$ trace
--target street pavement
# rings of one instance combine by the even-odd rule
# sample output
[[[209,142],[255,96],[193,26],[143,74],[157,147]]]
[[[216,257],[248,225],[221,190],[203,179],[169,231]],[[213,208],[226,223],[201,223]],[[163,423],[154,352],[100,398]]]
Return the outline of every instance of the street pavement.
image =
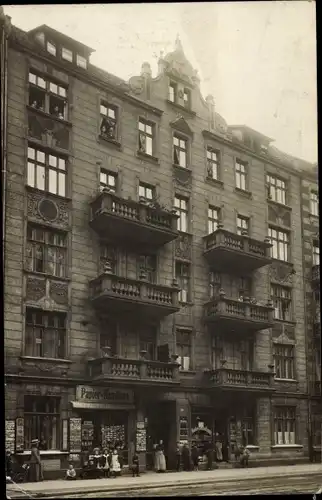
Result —
[[[152,473],[143,474],[137,478],[125,476],[114,479],[103,479],[68,481],[64,480],[46,481],[39,483],[26,483],[19,485],[7,485],[7,498],[15,499],[22,498],[82,498],[109,497],[176,496],[205,496],[214,495],[268,493],[316,493],[322,487],[322,464],[307,464],[302,465],[271,467],[263,467],[243,469],[219,469],[211,471],[198,471],[160,474]]]

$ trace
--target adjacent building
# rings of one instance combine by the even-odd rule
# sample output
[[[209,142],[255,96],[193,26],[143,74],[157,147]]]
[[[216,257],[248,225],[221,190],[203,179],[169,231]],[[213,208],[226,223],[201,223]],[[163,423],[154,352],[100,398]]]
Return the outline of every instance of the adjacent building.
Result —
[[[310,430],[317,434],[321,412],[311,390],[318,388],[318,369],[307,363],[307,354],[321,325],[315,326],[312,299],[312,253],[318,255],[312,239],[319,209],[311,213],[308,200],[314,191],[318,207],[317,180],[312,165],[284,155],[271,145],[273,140],[246,126],[229,126],[216,111],[213,96],[202,97],[197,73],[186,58],[179,39],[173,52],[159,59],[158,75],[153,79],[149,63],[143,63],[141,73],[126,82],[90,64],[90,48],[44,25],[26,33],[12,26],[8,52],[7,158],[4,311],[7,446],[24,458],[28,455],[32,438],[41,438],[45,475],[58,475],[71,459],[78,463],[82,453],[94,446],[120,445],[126,465],[137,448],[143,468],[153,466],[153,444],[163,439],[169,468],[173,466],[177,441],[196,443],[201,451],[219,437],[230,455],[240,443],[248,446],[254,461],[273,463],[308,459]]]

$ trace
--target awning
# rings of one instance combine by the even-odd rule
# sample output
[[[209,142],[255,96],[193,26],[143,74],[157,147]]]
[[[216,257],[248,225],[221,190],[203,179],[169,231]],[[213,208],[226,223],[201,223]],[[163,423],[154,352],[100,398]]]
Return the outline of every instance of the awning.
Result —
[[[76,409],[81,409],[102,410],[125,410],[127,411],[136,409],[134,405],[110,404],[86,402],[76,401],[72,401],[71,403],[73,408]]]

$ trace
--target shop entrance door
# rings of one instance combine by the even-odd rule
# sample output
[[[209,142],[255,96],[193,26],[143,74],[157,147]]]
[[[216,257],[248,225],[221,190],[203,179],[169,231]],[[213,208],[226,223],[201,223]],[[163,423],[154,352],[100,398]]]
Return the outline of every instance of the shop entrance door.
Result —
[[[148,423],[147,428],[147,468],[153,469],[154,465],[154,445],[157,445],[162,439],[164,447],[164,451],[167,463],[168,463],[169,451],[171,444],[175,445],[176,444],[171,442],[171,431],[176,424],[175,403],[171,401],[152,403],[147,409],[147,419]]]

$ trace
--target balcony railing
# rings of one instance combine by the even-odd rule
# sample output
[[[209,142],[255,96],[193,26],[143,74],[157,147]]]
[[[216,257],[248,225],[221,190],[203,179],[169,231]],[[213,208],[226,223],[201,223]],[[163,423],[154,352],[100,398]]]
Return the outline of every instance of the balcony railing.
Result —
[[[220,368],[221,369],[214,370],[210,372],[210,382],[213,387],[223,388],[259,390],[273,390],[274,373],[270,372],[265,372],[249,371]]]
[[[240,269],[241,267],[249,272],[271,263],[270,250],[271,244],[268,238],[263,241],[252,239],[247,234],[239,235],[226,230],[219,224],[219,228],[212,233],[204,237],[204,253],[205,257],[212,266],[222,269]]]
[[[312,282],[315,283],[319,283],[320,281],[320,265],[316,265],[312,267]]]
[[[179,366],[176,362],[166,363],[157,361],[132,359],[109,357],[102,357],[88,361],[90,375],[91,379],[96,381],[109,380],[116,380],[120,381],[125,380],[139,383],[162,384],[172,384],[179,383]]]
[[[234,330],[236,328],[242,328],[244,327],[249,330],[259,330],[269,328],[273,326],[273,312],[274,310],[270,302],[266,305],[261,305],[247,300],[241,301],[231,298],[227,298],[222,290],[220,295],[214,298],[205,305],[205,319],[209,322],[216,322],[224,329],[226,328]]]
[[[105,308],[108,303],[116,309],[126,312],[127,311],[140,314],[142,312],[151,316],[160,318],[179,311],[178,293],[179,289],[175,282],[170,286],[155,284],[146,281],[122,277],[106,272],[90,282],[90,295],[94,305]]]
[[[107,236],[116,241],[146,244],[150,246],[161,246],[177,238],[178,234],[177,225],[177,221],[178,217],[174,211],[169,211],[162,207],[144,202],[139,202],[128,199],[128,201],[111,192],[103,191],[97,197],[91,204],[91,219],[90,224],[93,229],[102,235]]]

